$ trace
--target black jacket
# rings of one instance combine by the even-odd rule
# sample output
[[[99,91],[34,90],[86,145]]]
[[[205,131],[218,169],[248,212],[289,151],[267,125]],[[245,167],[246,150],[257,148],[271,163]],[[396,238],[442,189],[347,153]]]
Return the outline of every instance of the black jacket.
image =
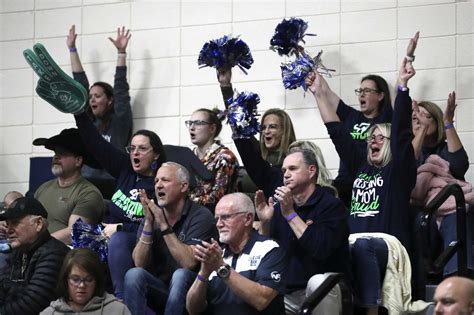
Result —
[[[0,271],[0,315],[20,315],[38,314],[48,306],[50,302],[57,298],[55,291],[59,273],[61,267],[65,256],[69,249],[66,245],[51,236],[47,230],[35,241],[27,253],[22,253],[14,249],[7,260],[7,266]]]

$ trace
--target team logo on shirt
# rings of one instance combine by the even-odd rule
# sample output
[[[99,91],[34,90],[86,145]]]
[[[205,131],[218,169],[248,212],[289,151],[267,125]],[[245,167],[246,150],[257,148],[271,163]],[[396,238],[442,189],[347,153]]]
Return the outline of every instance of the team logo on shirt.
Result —
[[[374,216],[379,213],[380,200],[380,196],[377,191],[377,187],[382,187],[384,182],[382,177],[378,174],[374,175],[369,175],[365,173],[360,173],[354,182],[353,187],[351,205],[351,215],[362,217]]]
[[[272,279],[276,282],[279,282],[281,279],[281,274],[277,271],[272,271],[270,275]]]
[[[356,140],[366,140],[368,136],[368,132],[367,132],[371,125],[370,123],[364,123],[366,122],[363,123],[355,124],[351,133],[350,133],[353,139]]]
[[[261,259],[261,255],[255,255],[257,256],[253,256],[249,257],[249,262],[251,267],[253,267],[257,266],[259,262]]]

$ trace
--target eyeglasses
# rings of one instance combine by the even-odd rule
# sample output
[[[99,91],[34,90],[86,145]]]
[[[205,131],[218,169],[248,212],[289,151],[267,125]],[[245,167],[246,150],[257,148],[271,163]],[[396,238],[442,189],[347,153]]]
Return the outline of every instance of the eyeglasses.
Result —
[[[148,152],[152,149],[152,147],[139,145],[139,146],[130,145],[125,148],[127,153],[133,153],[137,150],[139,153],[144,154]]]
[[[370,143],[375,141],[377,143],[383,143],[384,141],[384,139],[386,139],[390,140],[390,137],[386,137],[382,135],[373,135],[369,137],[368,137],[366,141],[368,142],[366,143]]]
[[[381,91],[374,89],[369,88],[365,88],[363,89],[356,89],[354,90],[356,95],[358,96],[362,94],[366,95],[367,94],[374,93],[378,93]]]
[[[192,125],[196,125],[194,126],[198,127],[206,125],[210,125],[211,123],[201,120],[187,120],[186,119],[185,124],[189,129]]]
[[[90,285],[96,280],[91,276],[84,278],[82,278],[78,276],[72,276],[68,278],[69,283],[74,286],[78,287],[82,284],[81,283],[85,285],[86,286]]]
[[[249,212],[235,212],[237,213],[226,214],[222,214],[224,215],[214,217],[214,219],[216,223],[220,220],[223,222],[226,222],[233,217],[240,214],[245,214]]]

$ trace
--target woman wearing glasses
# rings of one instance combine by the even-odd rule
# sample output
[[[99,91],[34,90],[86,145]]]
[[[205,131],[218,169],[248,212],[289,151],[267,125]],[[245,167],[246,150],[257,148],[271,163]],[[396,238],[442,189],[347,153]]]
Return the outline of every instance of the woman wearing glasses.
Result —
[[[76,124],[89,153],[93,155],[96,159],[117,181],[117,186],[110,200],[107,204],[108,214],[104,219],[105,224],[104,235],[109,238],[108,247],[108,260],[115,294],[118,298],[122,298],[123,290],[123,281],[125,273],[134,265],[131,254],[136,242],[136,233],[144,216],[143,207],[139,199],[139,190],[143,189],[151,199],[154,195],[154,177],[158,169],[166,159],[166,155],[161,140],[157,134],[149,130],[139,130],[133,134],[127,150],[128,154],[116,148],[102,137],[85,112],[75,115]]]
[[[399,85],[391,124],[387,123],[376,124],[369,128],[366,140],[367,150],[360,150],[357,144],[348,133],[336,110],[320,104],[326,100],[329,89],[325,80],[317,73],[311,73],[305,80],[321,109],[320,113],[341,160],[346,167],[349,175],[353,180],[350,208],[349,224],[351,233],[381,232],[395,236],[410,252],[410,229],[409,206],[410,194],[416,182],[416,163],[412,145],[411,120],[412,107],[407,85],[408,80],[416,74],[413,66],[405,58],[400,68],[398,80]],[[357,240],[351,248],[356,304],[367,310],[367,314],[378,314],[378,307],[381,302],[381,284],[384,278],[388,255],[388,247],[383,239],[372,237]]]
[[[131,314],[126,305],[121,302],[112,295],[105,292],[104,285],[104,273],[105,269],[96,253],[88,249],[72,249],[66,256],[58,278],[57,292],[60,297],[58,300],[51,302],[50,306],[40,313],[41,315],[58,314],[88,314],[95,315],[115,314],[120,315]]]
[[[190,192],[190,198],[195,202],[203,205],[213,212],[216,204],[224,195],[235,191],[236,185],[238,162],[234,154],[230,149],[223,145],[216,139],[221,132],[224,115],[221,117],[218,109],[211,110],[202,108],[195,111],[189,120],[185,121],[189,131],[191,142],[196,146],[193,151],[196,155],[203,163],[214,175],[214,180],[210,181],[204,181],[198,178],[198,183],[194,189]]]
[[[393,109],[392,108],[389,88],[385,79],[380,76],[373,74],[365,75],[361,80],[360,87],[355,90],[359,102],[360,110],[354,108],[347,105],[327,86],[327,90],[324,101],[318,104],[320,111],[336,111],[337,115],[344,126],[349,132],[353,139],[361,150],[365,151],[367,146],[365,142],[368,136],[368,129],[375,124],[384,123],[389,123],[392,118]],[[339,195],[346,205],[349,206],[353,179],[348,172],[345,164],[341,161],[339,166],[338,175],[333,183],[339,191]],[[414,59],[414,53],[419,35],[418,31],[410,41],[407,48],[407,55]]]
[[[246,187],[243,191],[248,192],[262,189],[267,197],[271,195],[275,187],[269,183],[277,182],[281,182],[279,171],[284,159],[288,153],[290,144],[296,140],[294,129],[290,116],[282,109],[276,108],[271,108],[263,113],[260,123],[260,133],[259,140],[253,137],[249,139],[236,139],[234,140],[245,168],[248,175],[244,175],[242,181],[242,186]],[[217,75],[225,105],[228,106],[228,100],[232,98],[234,93],[232,87],[231,81],[232,69],[219,69]],[[271,174],[279,174],[272,181],[269,177],[274,176]],[[262,157],[257,160],[257,156]],[[273,172],[270,168],[273,167]]]

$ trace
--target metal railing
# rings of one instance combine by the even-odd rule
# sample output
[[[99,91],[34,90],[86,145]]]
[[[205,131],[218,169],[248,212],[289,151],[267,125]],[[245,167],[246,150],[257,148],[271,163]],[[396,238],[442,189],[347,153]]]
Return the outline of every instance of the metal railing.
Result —
[[[444,187],[438,194],[425,208],[426,214],[424,218],[425,222],[430,222],[436,211],[450,196],[454,196],[456,203],[456,223],[457,239],[451,242],[435,261],[431,263],[429,273],[440,273],[449,260],[457,253],[458,255],[457,259],[458,275],[468,277],[467,264],[467,246],[468,246],[466,238],[467,233],[466,228],[466,210],[464,194],[461,188],[458,184],[451,184]]]
[[[338,284],[341,292],[342,312],[343,315],[352,315],[353,311],[352,306],[352,294],[350,289],[345,282],[343,274],[339,273],[326,273],[326,279],[322,283],[310,296],[306,298],[302,306],[301,306],[299,314],[302,315],[310,314],[331,290]]]

